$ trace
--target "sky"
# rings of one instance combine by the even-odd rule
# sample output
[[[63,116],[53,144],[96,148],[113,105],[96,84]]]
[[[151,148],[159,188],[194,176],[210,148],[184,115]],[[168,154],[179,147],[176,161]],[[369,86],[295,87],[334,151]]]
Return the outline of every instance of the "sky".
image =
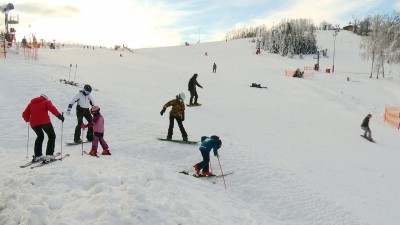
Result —
[[[330,225],[400,225],[400,162],[400,131],[384,122],[385,105],[400,107],[400,65],[385,64],[385,78],[369,79],[370,62],[361,60],[359,48],[361,37],[347,31],[340,31],[336,38],[335,73],[325,73],[325,69],[332,66],[333,44],[331,31],[316,31],[318,45],[327,49],[327,57],[320,58],[320,72],[306,71],[307,78],[302,79],[285,76],[285,72],[317,63],[312,55],[286,57],[261,51],[260,55],[255,54],[256,45],[248,39],[201,43],[196,45],[138,49],[134,52],[97,49],[93,50],[70,45],[57,49],[39,48],[37,61],[32,58],[32,49],[9,49],[6,59],[0,58],[0,178],[0,225],[139,225]],[[21,116],[30,99],[45,93],[60,112],[66,112],[69,103],[87,82],[95,90],[90,94],[105,120],[105,139],[112,155],[97,158],[82,154],[82,150],[90,151],[91,143],[69,146],[76,126],[76,103],[63,123],[49,112],[56,135],[56,152],[70,154],[70,158],[37,168],[18,168],[31,159],[36,135]],[[224,177],[200,179],[178,173],[181,169],[193,173],[193,165],[202,160],[198,145],[180,144],[156,140],[167,136],[170,106],[162,117],[160,113],[164,104],[181,92],[186,94],[185,104],[189,102],[188,82],[194,73],[198,74],[197,82],[203,86],[197,90],[201,107],[186,107],[184,125],[190,140],[199,141],[202,136],[218,135],[222,141],[219,160],[211,154],[211,167],[214,174],[233,173]],[[365,140],[360,125],[368,113],[372,114],[370,125],[375,144]],[[60,83],[59,79],[68,79],[79,83],[78,87]],[[181,133],[175,123],[173,139],[181,140]],[[251,83],[258,83],[267,88],[251,88]],[[214,61],[218,67],[216,73],[211,73]]]
[[[400,9],[400,0],[325,0],[316,2],[315,0],[292,0],[286,1],[264,0],[250,0],[246,1],[236,0],[194,0],[190,1],[170,0],[115,0],[106,4],[91,0],[80,1],[76,0],[42,0],[38,1],[22,0],[9,1],[14,4],[15,8],[11,13],[19,14],[20,24],[15,26],[19,40],[24,36],[37,35],[38,39],[52,40],[68,42],[77,42],[90,45],[101,45],[105,46],[126,45],[133,48],[155,47],[181,45],[185,42],[193,43],[223,40],[227,32],[235,28],[263,25],[270,27],[284,19],[291,18],[301,18],[312,19],[317,26],[324,20],[332,24],[338,24],[342,27],[348,24],[353,18],[360,18],[378,13],[385,13]]]

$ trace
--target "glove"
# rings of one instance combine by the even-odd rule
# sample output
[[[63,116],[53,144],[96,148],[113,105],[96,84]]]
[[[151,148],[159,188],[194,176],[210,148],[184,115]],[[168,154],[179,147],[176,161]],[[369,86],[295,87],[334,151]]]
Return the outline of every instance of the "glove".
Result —
[[[166,109],[164,108],[163,108],[160,113],[161,115],[161,116],[165,113]]]
[[[218,154],[216,155],[215,156],[215,157],[220,158],[219,154]]]
[[[71,108],[68,108],[66,114],[69,116],[71,112]]]
[[[61,113],[58,117],[58,119],[59,119],[63,122],[64,122],[64,118],[65,119],[63,115]]]
[[[183,122],[185,120],[185,116],[183,114],[181,118],[182,120]]]
[[[81,128],[85,129],[86,127],[87,129],[87,125],[83,124],[81,124]]]

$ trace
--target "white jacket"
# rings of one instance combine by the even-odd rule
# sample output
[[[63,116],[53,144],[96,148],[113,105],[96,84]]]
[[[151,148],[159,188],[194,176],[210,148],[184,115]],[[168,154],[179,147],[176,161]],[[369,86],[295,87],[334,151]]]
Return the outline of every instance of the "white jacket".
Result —
[[[85,95],[83,90],[82,90],[73,98],[68,107],[70,109],[77,101],[77,105],[81,107],[82,108],[88,109],[92,106],[94,106],[94,101],[90,94],[89,95]]]

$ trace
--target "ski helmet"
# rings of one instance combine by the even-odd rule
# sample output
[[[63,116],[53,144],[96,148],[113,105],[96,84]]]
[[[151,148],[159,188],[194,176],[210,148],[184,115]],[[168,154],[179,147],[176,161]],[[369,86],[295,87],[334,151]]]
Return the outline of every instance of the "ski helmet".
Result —
[[[86,84],[84,87],[84,90],[90,93],[92,91],[92,87],[90,85]]]
[[[179,95],[179,100],[180,98],[183,102],[185,100],[186,96],[183,92],[181,93],[179,93],[178,97]]]
[[[90,111],[91,111],[92,115],[94,113],[96,113],[100,111],[100,108],[99,107],[95,105],[95,106],[92,107]]]
[[[217,140],[218,144],[218,149],[222,146],[222,142],[218,136],[214,135],[213,135],[209,138],[216,140]]]
[[[45,94],[41,94],[40,97],[43,97],[48,100],[48,98]]]

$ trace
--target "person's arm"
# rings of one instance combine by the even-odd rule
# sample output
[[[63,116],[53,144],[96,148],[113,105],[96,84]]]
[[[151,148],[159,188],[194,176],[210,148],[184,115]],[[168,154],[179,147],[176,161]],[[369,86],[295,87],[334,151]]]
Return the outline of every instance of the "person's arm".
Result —
[[[27,122],[31,121],[30,120],[30,104],[28,104],[28,105],[22,114],[23,119]]]
[[[203,88],[197,81],[196,79],[196,85],[201,88]]]

